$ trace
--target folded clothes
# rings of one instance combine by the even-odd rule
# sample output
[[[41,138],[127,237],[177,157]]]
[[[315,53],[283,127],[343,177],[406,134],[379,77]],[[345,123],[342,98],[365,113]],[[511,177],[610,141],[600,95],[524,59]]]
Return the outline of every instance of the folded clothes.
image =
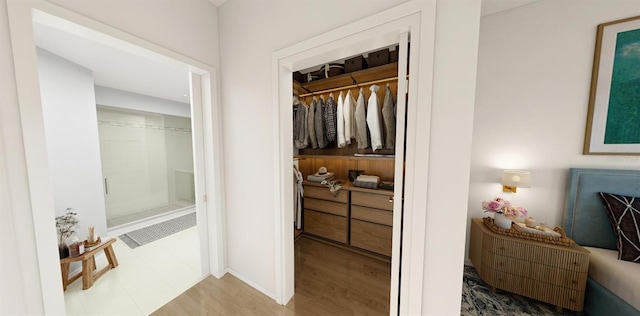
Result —
[[[369,182],[361,182],[356,180],[353,183],[354,186],[359,187],[365,188],[376,189],[378,188],[378,184],[377,183]]]
[[[373,183],[377,184],[380,183],[380,179],[378,176],[368,175],[359,175],[356,179],[357,182],[366,182]]]
[[[318,176],[314,175],[308,175],[307,177],[307,181],[314,182],[321,182],[325,180],[330,180],[334,178],[334,173],[328,173],[325,175]]]

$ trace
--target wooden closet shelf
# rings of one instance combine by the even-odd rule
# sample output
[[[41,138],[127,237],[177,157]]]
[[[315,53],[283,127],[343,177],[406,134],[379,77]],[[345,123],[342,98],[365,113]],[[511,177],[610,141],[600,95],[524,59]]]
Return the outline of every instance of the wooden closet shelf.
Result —
[[[302,97],[314,94],[318,94],[332,92],[327,90],[337,91],[355,87],[364,86],[376,83],[388,82],[397,80],[398,70],[397,62],[371,68],[357,71],[325,79],[318,80],[304,84],[300,84],[294,81],[294,87],[299,84],[299,92],[308,92],[304,94],[299,95]]]
[[[294,155],[294,159],[298,159],[303,160],[309,158],[335,159],[345,160],[386,160],[395,161],[395,157],[378,157],[356,156],[348,156],[326,155]]]

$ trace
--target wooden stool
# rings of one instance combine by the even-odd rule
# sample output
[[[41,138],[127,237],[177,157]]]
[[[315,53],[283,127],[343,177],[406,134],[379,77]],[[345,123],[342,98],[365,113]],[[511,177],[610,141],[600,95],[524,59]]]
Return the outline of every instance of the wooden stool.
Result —
[[[69,284],[81,277],[83,282],[83,291],[91,287],[96,279],[97,279],[109,270],[118,266],[118,262],[112,247],[112,244],[116,241],[115,237],[109,240],[77,257],[69,257],[61,259],[60,262],[62,274],[63,290],[65,290]],[[100,251],[104,251],[108,261],[108,265],[104,268],[94,274],[93,272],[96,268],[95,259],[95,254]],[[69,277],[69,270],[70,262],[82,261],[82,272],[77,274],[70,278]]]

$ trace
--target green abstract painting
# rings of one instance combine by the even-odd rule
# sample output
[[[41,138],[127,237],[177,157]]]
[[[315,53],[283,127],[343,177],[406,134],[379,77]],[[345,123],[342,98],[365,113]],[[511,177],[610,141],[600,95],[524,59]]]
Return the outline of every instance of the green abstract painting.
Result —
[[[617,33],[615,52],[611,82],[604,141],[605,144],[636,144],[640,143],[640,29]]]

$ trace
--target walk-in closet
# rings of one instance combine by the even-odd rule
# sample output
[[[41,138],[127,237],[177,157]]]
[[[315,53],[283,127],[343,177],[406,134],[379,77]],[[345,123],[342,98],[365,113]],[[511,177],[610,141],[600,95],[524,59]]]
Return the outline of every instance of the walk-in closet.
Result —
[[[403,151],[405,117],[399,117],[398,105],[406,106],[406,94],[401,96],[402,100],[398,102],[398,84],[405,84],[406,78],[398,78],[398,46],[394,45],[293,73],[293,156],[296,266],[296,295],[304,295],[315,299],[330,300],[336,304],[336,313],[345,312],[342,308],[351,309],[349,313],[389,314],[391,263],[393,253],[394,212],[402,212],[402,207],[394,209],[394,192],[402,191],[403,181],[396,179],[396,155],[398,150]],[[309,249],[324,247],[331,253],[319,262],[313,260]],[[325,292],[334,287],[351,295],[346,301],[338,296],[332,297]],[[309,272],[317,279],[309,278]]]

